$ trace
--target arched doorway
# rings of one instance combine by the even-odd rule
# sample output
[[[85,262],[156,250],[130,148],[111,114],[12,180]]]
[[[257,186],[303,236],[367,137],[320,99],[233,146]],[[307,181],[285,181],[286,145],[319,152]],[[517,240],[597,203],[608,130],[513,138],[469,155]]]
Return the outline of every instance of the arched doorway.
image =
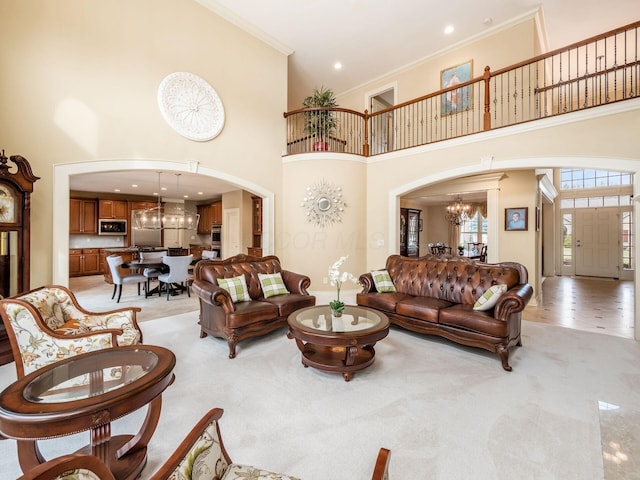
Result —
[[[420,178],[416,178],[410,183],[390,191],[389,196],[389,249],[392,253],[398,250],[397,246],[400,205],[400,200],[402,196],[417,189],[462,177],[495,172],[532,169],[543,169],[567,167],[601,169],[604,164],[608,170],[624,171],[634,174],[633,192],[638,191],[640,159],[632,160],[616,158],[609,158],[549,156],[543,157],[510,158],[497,161],[489,159],[481,166],[475,165],[457,168],[455,172],[439,172],[435,174],[428,174]],[[497,222],[500,215],[497,196],[492,203],[490,194],[487,199],[489,213]],[[635,339],[640,341],[640,306],[635,302],[634,313]],[[639,272],[637,267],[633,273],[634,289],[635,297],[640,293],[640,285],[638,281]],[[490,240],[497,252],[499,248],[499,235],[494,234]],[[541,270],[536,270],[536,278],[530,279],[530,283],[541,284]],[[636,221],[633,227],[633,232],[636,238],[640,230],[640,222]],[[633,254],[636,259],[640,253],[640,246],[636,241]],[[633,201],[633,215],[637,220],[637,201]]]
[[[54,204],[62,206],[53,210],[53,225],[69,225],[69,178],[73,175],[112,171],[137,171],[142,170],[182,172],[188,172],[220,179],[263,198],[263,249],[266,254],[273,252],[274,230],[274,192],[248,181],[201,165],[195,161],[182,162],[176,161],[141,159],[124,160],[105,160],[56,165],[54,167],[53,198]],[[67,228],[53,228],[53,269],[52,280],[54,284],[68,285],[68,269],[69,237]]]

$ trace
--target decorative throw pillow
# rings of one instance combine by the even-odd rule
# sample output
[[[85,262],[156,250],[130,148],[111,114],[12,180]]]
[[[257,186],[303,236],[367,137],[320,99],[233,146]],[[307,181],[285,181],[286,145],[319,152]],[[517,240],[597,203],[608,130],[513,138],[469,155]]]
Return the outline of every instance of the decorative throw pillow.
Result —
[[[387,270],[382,270],[378,271],[372,271],[371,274],[377,291],[381,293],[385,293],[396,292],[396,289],[390,276]]]
[[[234,303],[242,302],[251,300],[250,296],[249,296],[245,278],[244,275],[238,275],[240,276],[229,278],[221,278],[217,280],[219,286],[229,292]]]
[[[503,284],[499,284],[491,287],[487,290],[484,293],[475,303],[473,307],[474,310],[479,310],[481,311],[488,310],[494,307],[501,295],[507,291],[507,285]]]
[[[258,277],[262,288],[263,293],[265,298],[267,298],[278,295],[286,294],[290,293],[285,286],[280,272],[272,274],[264,274],[258,273]]]

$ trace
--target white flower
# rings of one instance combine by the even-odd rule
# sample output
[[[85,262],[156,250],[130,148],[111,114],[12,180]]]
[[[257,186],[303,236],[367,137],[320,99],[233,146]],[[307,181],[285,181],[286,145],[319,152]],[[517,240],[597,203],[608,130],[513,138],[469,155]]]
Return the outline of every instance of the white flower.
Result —
[[[329,269],[329,274],[330,282],[331,286],[337,287],[337,297],[339,302],[340,296],[340,291],[342,284],[348,280],[353,281],[357,285],[359,285],[359,281],[355,276],[348,272],[344,272],[340,273],[339,269],[344,263],[347,259],[348,255],[339,258]]]

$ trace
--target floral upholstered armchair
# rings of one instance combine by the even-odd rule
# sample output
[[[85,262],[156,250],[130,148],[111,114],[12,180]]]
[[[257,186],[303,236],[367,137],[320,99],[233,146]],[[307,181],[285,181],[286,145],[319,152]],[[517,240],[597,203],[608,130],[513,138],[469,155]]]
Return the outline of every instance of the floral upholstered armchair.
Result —
[[[222,409],[214,408],[202,417],[167,461],[151,476],[150,480],[257,480],[301,480],[296,477],[272,472],[253,466],[233,463],[226,452],[221,437],[218,422],[223,413]],[[388,480],[389,449],[380,449],[372,480]]]
[[[65,287],[56,285],[41,287],[19,295],[0,300],[0,313],[8,335],[16,365],[18,379],[33,371],[65,358],[85,352],[118,346],[142,343],[142,333],[136,321],[136,313],[142,310],[138,307],[129,307],[100,313],[88,311],[80,307],[73,293]]]

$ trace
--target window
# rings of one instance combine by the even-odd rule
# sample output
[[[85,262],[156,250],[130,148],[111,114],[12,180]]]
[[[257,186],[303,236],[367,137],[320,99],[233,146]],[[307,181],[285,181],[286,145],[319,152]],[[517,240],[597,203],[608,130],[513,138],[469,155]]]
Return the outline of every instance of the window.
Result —
[[[612,171],[589,169],[567,169],[560,170],[560,186],[561,190],[567,190],[591,188],[608,187],[632,184],[632,175],[629,173]]]
[[[460,227],[460,232],[459,245],[463,245],[466,249],[467,244],[471,242],[476,243],[476,242],[487,243],[487,219],[481,216],[477,210],[474,215],[474,216],[463,221]]]
[[[632,220],[633,211],[623,211],[621,216],[622,228],[622,269],[634,269],[633,254],[634,237],[632,230],[633,223]]]
[[[572,231],[573,215],[570,213],[562,213],[562,258],[563,266],[571,266],[573,263],[573,259],[572,252],[573,254],[572,243]]]

